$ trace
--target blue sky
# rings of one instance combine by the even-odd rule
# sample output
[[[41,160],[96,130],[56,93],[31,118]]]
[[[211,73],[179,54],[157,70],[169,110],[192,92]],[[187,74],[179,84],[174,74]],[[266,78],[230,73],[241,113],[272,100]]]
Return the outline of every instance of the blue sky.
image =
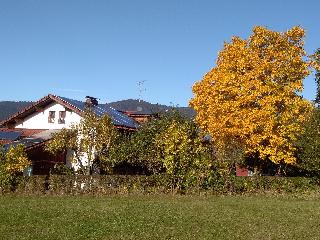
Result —
[[[138,82],[144,81],[142,95],[144,100],[156,103],[186,106],[192,95],[191,87],[195,81],[199,80],[214,66],[218,51],[222,48],[224,41],[229,41],[234,34],[244,38],[249,36],[254,25],[262,25],[278,31],[285,31],[295,25],[299,25],[306,29],[306,51],[312,54],[320,45],[320,1],[275,0],[263,1],[255,1],[173,0],[154,1],[150,0],[39,0],[0,0],[0,84],[1,91],[0,100],[35,100],[50,93],[82,100],[86,95],[97,96],[103,103],[131,98],[135,99],[139,97]],[[305,90],[303,94],[307,99],[313,99],[315,94],[314,76],[305,79]]]

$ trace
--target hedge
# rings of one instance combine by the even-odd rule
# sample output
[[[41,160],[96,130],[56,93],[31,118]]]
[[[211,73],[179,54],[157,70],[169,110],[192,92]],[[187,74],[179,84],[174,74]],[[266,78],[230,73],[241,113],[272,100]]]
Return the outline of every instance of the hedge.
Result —
[[[22,177],[14,191],[15,193],[28,194],[52,194],[59,195],[66,194],[70,195],[85,194],[116,194],[139,193],[147,194],[152,193],[167,193],[172,189],[165,187],[170,184],[164,182],[166,178],[155,176],[141,176],[119,175],[99,175],[95,176],[81,175],[74,175],[70,176],[64,175],[53,175],[45,177],[41,176]]]
[[[10,187],[10,191],[2,189],[1,193],[13,192],[19,194],[37,194],[70,195],[87,194],[100,195],[123,194],[166,194],[170,193],[193,194],[205,194],[209,193],[216,194],[236,194],[259,193],[264,193],[268,192],[275,193],[295,193],[311,191],[316,192],[320,190],[320,182],[318,178],[295,177],[268,177],[264,176],[254,177],[239,177],[233,176],[223,177],[213,177],[205,179],[200,179],[196,185],[183,189],[177,189],[172,187],[170,178],[165,175],[160,175],[144,176],[138,175],[134,176],[130,175],[99,175],[95,176],[79,175],[68,176],[66,175],[53,175],[49,176],[42,176],[20,177],[14,189]]]

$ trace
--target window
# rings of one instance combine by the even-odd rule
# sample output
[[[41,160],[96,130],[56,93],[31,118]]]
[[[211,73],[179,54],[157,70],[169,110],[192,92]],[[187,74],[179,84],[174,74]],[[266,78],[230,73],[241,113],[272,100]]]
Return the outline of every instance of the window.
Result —
[[[55,111],[49,111],[48,122],[49,123],[54,123],[55,121]]]
[[[59,111],[59,116],[58,123],[60,124],[64,124],[65,123],[66,111]]]

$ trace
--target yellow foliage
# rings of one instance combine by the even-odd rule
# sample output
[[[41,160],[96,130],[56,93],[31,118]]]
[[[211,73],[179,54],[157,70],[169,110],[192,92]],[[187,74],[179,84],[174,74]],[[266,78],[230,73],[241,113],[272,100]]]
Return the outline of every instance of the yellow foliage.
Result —
[[[30,166],[31,163],[28,158],[27,155],[24,150],[24,146],[22,145],[18,145],[15,147],[10,147],[8,151],[5,156],[4,163],[3,162],[5,169],[6,173],[13,175],[18,173],[23,172],[23,170],[29,166]]]
[[[194,84],[193,89],[194,97],[189,104],[197,111],[196,119],[201,128],[210,133],[217,147],[224,146],[231,139],[243,147],[246,153],[258,153],[261,158],[267,158],[276,163],[283,161],[292,164],[296,162],[294,154],[296,149],[294,143],[299,133],[303,130],[302,125],[312,108],[312,104],[298,95],[303,89],[303,79],[310,74],[311,61],[306,60],[306,53],[303,48],[304,44],[303,40],[305,33],[301,27],[295,27],[283,33],[269,30],[260,26],[253,28],[253,34],[247,39],[242,39],[233,36],[231,43],[225,43],[224,47],[218,56],[216,66],[204,76],[202,80]]]
[[[187,122],[179,122],[174,120],[163,133],[159,133],[155,141],[157,148],[157,152],[161,155],[160,158],[163,158],[163,162],[166,169],[166,172],[170,175],[174,175],[179,173],[184,174],[191,169],[195,168],[204,163],[198,162],[204,159],[201,159],[201,155],[205,152],[205,148],[203,147],[199,137],[195,133],[196,130],[193,125]]]
[[[168,124],[166,129],[157,133],[154,140],[154,144],[156,153],[156,158],[160,159],[163,164],[166,174],[171,177],[175,186],[178,187],[186,186],[194,183],[195,179],[207,174],[211,167],[211,156],[208,148],[203,144],[201,135],[193,122],[181,119],[174,119]]]

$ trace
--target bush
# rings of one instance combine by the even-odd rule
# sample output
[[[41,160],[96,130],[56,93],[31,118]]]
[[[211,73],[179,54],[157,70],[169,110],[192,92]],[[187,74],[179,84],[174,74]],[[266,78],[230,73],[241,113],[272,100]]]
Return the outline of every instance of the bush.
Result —
[[[148,174],[159,174],[164,173],[171,177],[171,185],[181,189],[186,188],[195,184],[196,179],[205,173],[209,170],[212,162],[211,150],[209,145],[204,143],[201,132],[193,121],[182,116],[177,111],[172,111],[143,125],[141,129],[129,136],[124,136],[110,154],[110,158],[113,164],[113,170],[116,170],[118,166],[128,166],[141,172]]]

